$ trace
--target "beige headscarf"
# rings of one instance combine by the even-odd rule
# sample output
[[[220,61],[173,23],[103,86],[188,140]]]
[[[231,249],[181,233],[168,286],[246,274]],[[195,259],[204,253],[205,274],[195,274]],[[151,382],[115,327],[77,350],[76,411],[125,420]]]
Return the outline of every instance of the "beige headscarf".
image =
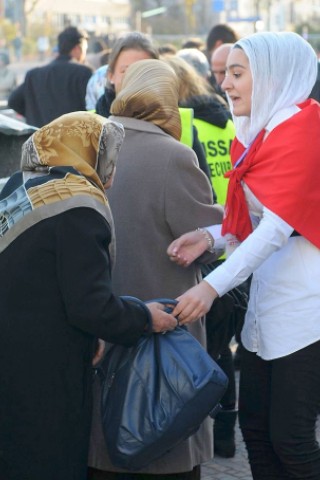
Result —
[[[124,135],[124,131],[122,126],[99,115],[81,111],[65,114],[40,129],[31,136],[23,146],[22,152],[21,169],[25,171],[40,171],[47,167],[64,166],[72,166],[103,191],[103,186],[112,175]]]
[[[180,141],[181,133],[181,123],[178,106],[179,83],[175,73],[171,67],[161,60],[150,59],[138,61],[129,66],[123,78],[121,88],[111,106],[111,114],[119,116],[131,117],[153,123],[172,136],[176,139]]]

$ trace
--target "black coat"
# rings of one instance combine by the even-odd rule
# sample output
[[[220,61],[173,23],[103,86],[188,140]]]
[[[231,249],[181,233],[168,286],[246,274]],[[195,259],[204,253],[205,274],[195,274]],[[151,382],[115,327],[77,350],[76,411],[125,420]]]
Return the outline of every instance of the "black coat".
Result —
[[[113,88],[109,87],[105,88],[104,94],[98,99],[96,106],[96,113],[107,118],[111,115],[110,111],[111,105],[113,101],[115,98],[115,92]]]
[[[26,231],[13,241],[0,255],[0,473],[0,479],[21,480],[85,480],[86,476],[88,442],[91,418],[92,360],[96,336],[111,342],[132,345],[141,335],[146,325],[147,314],[141,309],[124,302],[112,295],[108,246],[111,238],[109,226],[105,219],[93,209],[83,207],[73,209],[40,222]]]
[[[8,106],[25,117],[28,124],[38,127],[42,127],[56,118],[66,113],[85,110],[85,104],[86,86],[92,74],[91,68],[73,61],[68,55],[60,55],[49,64],[29,70],[26,75],[24,82],[11,93],[8,100]]]

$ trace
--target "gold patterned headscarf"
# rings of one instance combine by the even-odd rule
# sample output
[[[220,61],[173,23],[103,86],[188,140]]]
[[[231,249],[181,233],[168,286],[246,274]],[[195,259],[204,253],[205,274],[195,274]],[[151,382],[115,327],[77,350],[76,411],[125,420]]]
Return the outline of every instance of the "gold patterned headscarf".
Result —
[[[95,114],[87,112],[74,112],[62,116],[35,132],[23,145],[21,165],[22,175],[19,171],[10,178],[4,188],[5,193],[0,201],[0,253],[6,248],[20,235],[26,230],[44,219],[52,217],[73,208],[82,207],[92,208],[102,215],[109,224],[114,239],[114,230],[112,214],[104,190],[104,186],[112,175],[118,155],[124,136],[124,130],[122,125]],[[108,245],[111,259],[115,259],[115,245],[114,240]],[[18,184],[17,174],[20,179]]]
[[[118,116],[132,117],[153,123],[172,136],[176,139],[180,141],[181,133],[181,122],[178,107],[178,80],[175,73],[171,67],[161,60],[150,59],[138,61],[129,66],[123,78],[121,88],[111,106],[111,114]]]
[[[83,175],[104,192],[103,186],[112,175],[124,135],[124,131],[122,126],[99,115],[81,111],[65,114],[35,132],[23,145],[21,167],[22,171],[40,171],[49,167],[66,166],[71,166]]]

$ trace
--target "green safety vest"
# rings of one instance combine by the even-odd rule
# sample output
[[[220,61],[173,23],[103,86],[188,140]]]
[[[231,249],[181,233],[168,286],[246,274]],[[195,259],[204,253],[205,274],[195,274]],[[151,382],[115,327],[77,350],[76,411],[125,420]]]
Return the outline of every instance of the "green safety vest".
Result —
[[[228,184],[228,179],[224,178],[225,173],[232,168],[230,156],[230,149],[231,143],[235,136],[235,130],[233,122],[229,119],[225,128],[221,128],[199,119],[195,118],[193,122],[198,131],[198,136],[200,141],[203,146],[210,171],[211,181],[212,185],[217,196],[218,203],[223,205],[225,204]]]
[[[192,108],[185,108],[180,107],[179,110],[181,122],[181,135],[180,142],[192,148],[194,139],[193,136],[193,130],[194,112]]]

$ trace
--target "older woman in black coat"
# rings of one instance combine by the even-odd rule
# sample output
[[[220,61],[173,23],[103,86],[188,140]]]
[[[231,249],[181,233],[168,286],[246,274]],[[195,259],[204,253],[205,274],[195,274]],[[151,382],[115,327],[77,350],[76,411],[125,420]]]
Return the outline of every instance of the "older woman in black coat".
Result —
[[[112,235],[112,217],[104,190],[112,181],[115,163],[123,138],[123,130],[121,126],[102,117],[85,112],[76,112],[61,117],[36,132],[24,145],[22,160],[22,171],[14,175],[3,189],[0,199],[0,423],[0,480],[84,480],[86,476],[88,442],[91,418],[92,362],[98,337],[110,342],[131,345],[137,340],[148,326],[148,311],[152,312],[154,332],[175,328],[177,320],[163,312],[158,304],[149,305],[150,310],[134,306],[113,295],[111,281],[111,265],[114,254]]]

